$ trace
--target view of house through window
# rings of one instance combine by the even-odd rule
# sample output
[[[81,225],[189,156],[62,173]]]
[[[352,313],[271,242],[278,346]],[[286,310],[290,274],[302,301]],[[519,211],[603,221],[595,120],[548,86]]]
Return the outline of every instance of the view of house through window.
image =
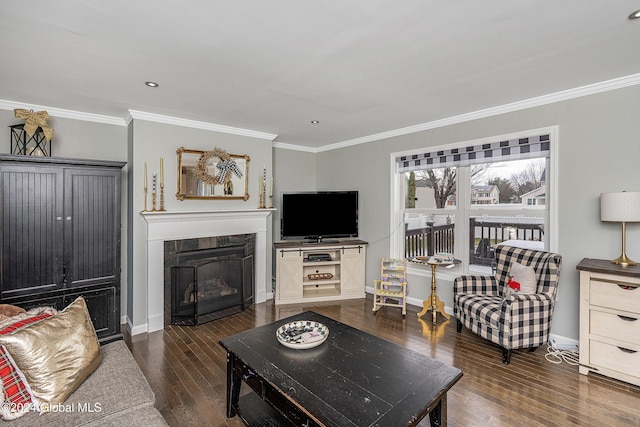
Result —
[[[545,250],[545,222],[547,217],[546,188],[547,159],[542,157],[528,159],[476,164],[465,166],[418,169],[402,173],[405,181],[404,238],[405,257],[428,256],[438,252],[452,253],[457,258],[466,260],[470,270],[490,273],[496,245],[505,244]]]

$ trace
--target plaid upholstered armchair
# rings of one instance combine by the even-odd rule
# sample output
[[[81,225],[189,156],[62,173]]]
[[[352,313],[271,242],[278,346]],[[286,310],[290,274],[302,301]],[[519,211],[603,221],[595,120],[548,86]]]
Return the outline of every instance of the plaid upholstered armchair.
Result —
[[[500,245],[496,250],[496,266],[495,275],[464,275],[454,279],[454,313],[457,319],[457,332],[460,333],[463,325],[475,333],[502,347],[504,364],[510,364],[511,350],[527,348],[532,352],[539,346],[547,343],[553,314],[562,257],[558,254]],[[512,267],[514,263],[532,267],[531,277],[535,276],[534,293],[522,293],[510,292],[508,282],[512,275]]]

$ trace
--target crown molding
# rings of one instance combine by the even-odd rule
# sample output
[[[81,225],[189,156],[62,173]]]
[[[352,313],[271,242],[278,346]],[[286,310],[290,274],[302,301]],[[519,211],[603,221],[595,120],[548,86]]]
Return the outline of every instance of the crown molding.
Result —
[[[129,125],[133,120],[133,118],[131,114],[130,110],[127,110],[127,112],[124,118],[124,119],[126,126],[130,126]]]
[[[293,144],[277,142],[273,142],[273,148],[277,148],[296,151],[300,151],[312,153],[318,153],[319,149],[315,147],[311,147]]]
[[[37,111],[46,110],[50,117],[55,117],[71,119],[99,123],[122,126],[126,125],[125,121],[122,118],[70,110],[62,109],[54,107],[32,104],[0,99],[0,109],[5,110],[13,110],[18,108]]]
[[[278,135],[273,134],[245,129],[232,127],[210,123],[162,115],[134,110],[129,110],[130,116],[135,119],[180,126],[219,132],[268,140],[273,141]]]
[[[328,151],[399,136],[484,118],[550,104],[623,88],[640,84],[640,73],[588,85],[511,103],[463,114],[429,122],[349,140],[318,147],[317,152]]]

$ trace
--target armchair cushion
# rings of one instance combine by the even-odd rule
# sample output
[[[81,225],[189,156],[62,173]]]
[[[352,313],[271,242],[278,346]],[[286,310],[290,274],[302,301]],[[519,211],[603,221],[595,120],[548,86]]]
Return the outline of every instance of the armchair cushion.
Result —
[[[503,294],[506,290],[512,263],[518,262],[523,265],[532,267],[535,272],[537,280],[537,293],[552,293],[554,300],[556,294],[561,262],[562,257],[560,255],[536,250],[526,249],[500,245],[496,250],[496,264],[495,277],[500,284]]]
[[[478,322],[488,325],[498,331],[500,321],[502,314],[502,307],[503,299],[501,296],[497,296],[477,294],[464,294],[466,295],[461,295],[457,302],[457,304],[461,312],[465,313],[469,313],[469,317],[476,320]]]
[[[509,334],[511,341],[506,348],[523,348],[534,347],[544,344],[548,341],[548,333],[550,329],[553,310],[553,302],[548,294],[526,294],[507,297],[503,302],[505,317],[505,321],[510,327],[510,332]]]
[[[463,275],[454,279],[454,294],[473,294],[496,295],[496,296],[501,295],[501,289],[498,282],[494,276],[480,275]]]
[[[509,286],[506,287],[506,293],[507,295],[515,293],[522,294],[533,294],[537,292],[537,287],[538,281],[533,267],[524,265],[518,262],[513,262],[509,273],[510,281],[506,282],[509,284],[511,280],[517,282],[519,287],[517,290]]]

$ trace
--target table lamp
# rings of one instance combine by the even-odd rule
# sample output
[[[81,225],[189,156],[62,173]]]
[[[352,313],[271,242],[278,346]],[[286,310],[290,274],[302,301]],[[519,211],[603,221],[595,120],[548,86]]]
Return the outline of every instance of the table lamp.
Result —
[[[640,192],[619,192],[601,193],[600,199],[601,203],[601,221],[618,222],[622,222],[622,252],[621,256],[611,261],[613,263],[618,264],[624,267],[638,265],[626,256],[626,222],[640,222]]]

